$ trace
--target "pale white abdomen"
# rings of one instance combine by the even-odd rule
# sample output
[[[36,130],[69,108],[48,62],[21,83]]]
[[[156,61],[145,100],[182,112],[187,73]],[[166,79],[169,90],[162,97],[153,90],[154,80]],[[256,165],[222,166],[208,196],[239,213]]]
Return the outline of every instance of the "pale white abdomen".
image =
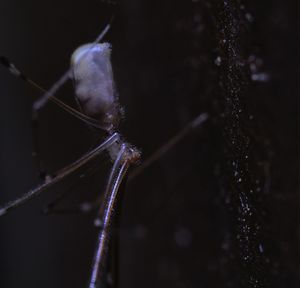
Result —
[[[115,90],[112,67],[110,57],[110,44],[106,43],[96,44],[92,43],[81,46],[74,51],[71,58],[71,65],[73,72],[73,76],[75,84],[75,93],[83,110],[87,115],[96,119],[100,122],[104,129],[111,131],[115,129],[120,119],[120,108]]]

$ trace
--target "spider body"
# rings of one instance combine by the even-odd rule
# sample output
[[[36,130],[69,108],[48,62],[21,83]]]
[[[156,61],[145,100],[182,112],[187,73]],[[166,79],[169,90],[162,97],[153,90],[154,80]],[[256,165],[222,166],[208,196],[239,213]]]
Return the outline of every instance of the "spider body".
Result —
[[[104,130],[111,131],[115,130],[119,123],[120,119],[121,111],[114,85],[114,80],[112,67],[110,58],[111,52],[111,47],[109,43],[89,43],[81,46],[75,50],[71,57],[71,65],[72,75],[75,86],[75,94],[84,113],[100,122]]]
[[[87,209],[80,210],[84,212],[99,209],[95,223],[100,223],[98,237],[89,284],[89,288],[96,288],[103,283],[111,235],[117,207],[121,197],[118,197],[121,183],[128,174],[128,170],[138,162],[141,156],[140,151],[132,145],[124,141],[122,135],[117,132],[122,113],[122,108],[119,103],[115,89],[110,55],[111,49],[110,44],[94,42],[90,44],[85,44],[75,50],[71,57],[71,67],[63,75],[49,90],[43,88],[25,75],[19,70],[5,57],[0,57],[0,62],[14,75],[32,85],[45,94],[34,104],[33,111],[37,112],[50,100],[66,111],[90,126],[104,130],[106,135],[105,139],[96,147],[82,156],[77,160],[57,172],[54,177],[15,199],[0,207],[0,216],[32,199],[50,187],[58,183],[90,161],[97,158],[103,151],[107,151],[113,164],[107,181],[106,188],[99,197],[100,201],[96,200],[94,205],[89,205]],[[150,156],[128,179],[132,179],[173,147],[190,132],[206,120],[208,116],[204,114],[200,114],[181,131]],[[71,78],[74,82],[76,99],[78,100],[81,112],[69,106],[57,98],[55,94],[65,82]],[[104,36],[108,29],[107,27],[98,37],[97,42]]]

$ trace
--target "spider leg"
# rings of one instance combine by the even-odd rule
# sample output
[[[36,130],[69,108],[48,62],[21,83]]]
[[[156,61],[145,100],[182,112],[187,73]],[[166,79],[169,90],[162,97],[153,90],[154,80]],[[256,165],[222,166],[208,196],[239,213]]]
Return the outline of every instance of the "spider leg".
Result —
[[[89,177],[96,174],[98,172],[99,168],[99,163],[95,163],[94,165],[87,170],[84,174],[80,175],[76,181],[67,189],[60,193],[61,194],[52,201],[53,202],[48,203],[46,207],[43,209],[43,213],[47,215],[52,214],[84,214],[89,213],[97,209],[100,205],[102,201],[103,195],[102,193],[95,201],[87,202],[80,203],[80,204],[74,207],[66,208],[62,208],[60,209],[56,208],[59,203],[77,188],[79,183],[82,182],[83,178]]]
[[[114,178],[119,168],[125,148],[124,143],[121,147],[120,151],[118,153],[116,160],[115,160],[110,173],[107,183],[106,189],[104,195],[102,193],[95,202],[100,204],[103,200],[103,198],[107,199],[112,188],[111,187]],[[100,206],[97,216],[94,221],[95,226],[97,226],[101,227],[102,225],[102,221],[105,207],[103,206],[105,205],[99,205],[98,207]]]
[[[59,99],[55,97],[50,97],[50,101],[54,103],[62,109],[69,113],[76,118],[82,121],[88,125],[95,128],[103,130],[105,130],[98,121],[84,114],[68,105]],[[43,93],[47,93],[47,90],[45,89],[26,75],[18,68],[7,58],[3,56],[0,56],[0,64],[1,64],[14,76],[22,80],[30,85],[39,91]],[[32,119],[37,118],[38,111],[34,109],[32,115],[33,113]]]
[[[0,207],[0,216],[5,215],[8,211],[21,205],[32,199],[50,187],[62,180],[67,176],[81,167],[92,159],[93,159],[109,147],[114,143],[119,140],[119,133],[115,133],[110,136],[102,143],[97,147],[81,157],[76,161],[69,165],[59,171],[54,178],[42,184],[36,188],[24,194],[18,198],[14,200],[9,202],[2,207]]]
[[[115,214],[115,207],[117,206],[118,194],[120,186],[127,172],[130,165],[130,161],[123,157],[126,152],[126,144],[122,144],[120,151],[111,171],[111,173],[107,185],[106,193],[105,193],[101,208],[102,220],[98,237],[98,241],[94,258],[92,269],[91,280],[90,278],[89,288],[97,288],[102,281],[103,271],[106,268],[105,265],[107,263],[106,259],[108,250],[109,242],[112,231],[112,226]]]
[[[60,88],[65,82],[69,80],[72,72],[72,68],[69,68],[52,86],[48,91],[47,91],[34,103],[33,108],[34,113],[36,113],[42,108],[43,108],[50,98],[53,97]],[[112,23],[108,23],[110,24],[107,24],[103,31],[97,37],[93,43],[96,45],[96,44],[102,40],[109,30]],[[81,56],[84,57],[84,56],[85,55]]]
[[[162,157],[171,149],[175,146],[183,139],[192,131],[205,122],[208,118],[208,114],[204,113],[203,113],[199,115],[185,126],[185,127],[169,140],[161,146],[146,159],[139,167],[135,168],[129,176],[128,179],[129,182],[142,173],[143,171],[154,163]]]

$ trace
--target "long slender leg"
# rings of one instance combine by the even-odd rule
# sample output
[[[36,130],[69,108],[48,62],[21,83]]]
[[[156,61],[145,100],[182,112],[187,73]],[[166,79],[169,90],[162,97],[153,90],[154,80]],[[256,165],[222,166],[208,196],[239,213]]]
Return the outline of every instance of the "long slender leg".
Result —
[[[101,124],[96,120],[84,114],[68,105],[59,99],[55,97],[51,96],[50,100],[62,109],[69,113],[76,118],[79,119],[90,126],[100,129],[104,130]],[[3,66],[7,68],[10,73],[14,76],[24,81],[39,91],[43,93],[44,93],[48,92],[43,87],[31,79],[20,70],[9,60],[6,57],[0,56],[0,62]],[[38,116],[33,113],[33,116]]]
[[[86,171],[76,180],[72,184],[69,188],[63,191],[52,201],[43,209],[43,213],[48,215],[49,214],[59,214],[82,213],[88,213],[98,209],[102,201],[103,195],[104,193],[101,194],[102,197],[97,198],[97,199],[90,202],[84,202],[74,207],[62,208],[60,209],[56,208],[58,204],[77,188],[80,182],[82,182],[84,178],[89,177],[96,174],[97,171],[98,173],[99,163],[96,163]]]
[[[175,146],[189,133],[194,129],[196,128],[208,119],[208,115],[205,113],[199,115],[193,120],[189,123],[178,133],[168,141],[164,144],[144,161],[143,162],[138,168],[134,169],[130,175],[129,176],[128,181],[131,181],[147,168],[160,158],[171,149]]]
[[[0,209],[0,216],[4,215],[10,210],[14,208],[23,204],[32,199],[39,194],[60,181],[73,172],[78,169],[101,153],[110,146],[114,143],[119,140],[119,133],[115,133],[110,136],[102,143],[97,147],[84,155],[79,159],[73,163],[64,168],[59,171],[55,177],[48,182],[46,182],[34,189],[24,194],[20,197],[8,203],[1,208]]]
[[[102,205],[103,215],[103,223],[98,236],[98,241],[95,255],[93,264],[92,273],[90,281],[89,288],[97,288],[101,281],[103,268],[105,270],[105,266],[109,241],[112,231],[112,224],[114,217],[114,209],[117,203],[118,193],[120,185],[129,168],[130,164],[128,160],[123,159],[124,151],[120,151],[119,155],[113,168],[111,172],[110,180],[107,186],[108,188]]]
[[[33,110],[37,112],[38,111],[46,104],[49,99],[50,98],[54,96],[55,94],[66,81],[69,80],[71,75],[72,69],[70,68],[53,84],[51,88],[47,91],[35,102],[33,106]],[[111,25],[109,23],[95,40],[93,43],[96,45],[97,43],[101,41],[109,30]],[[84,57],[84,56],[85,55],[81,56]]]
[[[104,195],[100,195],[96,202],[100,203],[99,202],[99,200],[100,198],[103,202],[103,199],[107,199],[109,197],[109,193],[111,193],[111,187],[113,184],[113,180],[115,177],[115,175],[118,171],[122,157],[126,147],[125,144],[122,144],[119,152],[118,153],[116,160],[115,160],[113,165],[108,179],[107,184]],[[103,205],[99,205],[100,208],[94,222],[95,224],[95,226],[99,226],[100,228],[103,224],[102,222],[105,206]]]

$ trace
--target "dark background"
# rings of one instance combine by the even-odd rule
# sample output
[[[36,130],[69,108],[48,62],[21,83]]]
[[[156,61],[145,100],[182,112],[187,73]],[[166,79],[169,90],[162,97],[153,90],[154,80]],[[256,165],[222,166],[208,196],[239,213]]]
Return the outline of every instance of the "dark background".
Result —
[[[113,44],[113,65],[120,100],[126,111],[126,117],[120,128],[127,140],[142,149],[144,159],[201,112],[209,113],[209,121],[188,136],[175,148],[127,185],[121,217],[119,257],[118,287],[174,287],[183,288],[206,287],[299,287],[299,247],[298,132],[299,27],[297,1],[233,1],[171,0],[151,1],[124,0],[117,3],[94,1],[86,3],[70,1],[14,1],[2,0],[0,14],[0,54],[7,56],[40,84],[48,88],[68,67],[70,54],[79,45],[93,40],[114,14],[113,27],[105,39]],[[75,184],[74,192],[60,205],[66,208],[79,201],[94,199],[103,188],[103,183],[96,187],[89,178],[79,183],[72,177],[44,195],[0,219],[0,287],[87,287],[97,230],[93,226],[93,215],[41,215],[41,209],[63,190]],[[0,199],[2,204],[37,185],[35,166],[31,157],[32,147],[31,109],[32,101],[40,93],[0,69],[1,106],[1,166]],[[78,121],[50,104],[41,114],[41,156],[45,165],[52,172],[73,161],[90,148],[93,143],[93,133]],[[72,87],[71,83],[59,94],[71,103]],[[104,182],[108,165],[100,165],[99,182]],[[266,81],[254,81],[258,76],[264,76]]]

